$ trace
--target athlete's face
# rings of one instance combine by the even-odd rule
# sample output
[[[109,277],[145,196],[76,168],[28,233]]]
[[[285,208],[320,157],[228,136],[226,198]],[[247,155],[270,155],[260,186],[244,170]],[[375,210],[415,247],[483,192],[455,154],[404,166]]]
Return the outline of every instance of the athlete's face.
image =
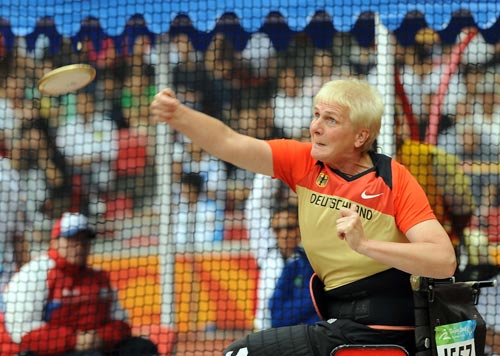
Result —
[[[91,240],[86,233],[80,233],[70,238],[66,238],[60,237],[57,240],[57,250],[60,255],[72,264],[77,265],[83,266],[87,263],[87,259],[89,255],[90,251],[91,244]]]
[[[333,167],[337,166],[336,162],[340,162],[354,151],[355,133],[352,123],[349,117],[349,109],[335,103],[331,104],[317,103],[313,112],[313,119],[310,125],[310,133],[312,145],[311,155],[314,159],[319,160]]]

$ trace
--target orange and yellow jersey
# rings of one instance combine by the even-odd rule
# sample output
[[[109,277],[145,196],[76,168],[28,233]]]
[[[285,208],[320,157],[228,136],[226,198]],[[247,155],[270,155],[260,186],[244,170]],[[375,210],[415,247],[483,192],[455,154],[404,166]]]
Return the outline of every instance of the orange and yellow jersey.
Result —
[[[310,154],[312,144],[283,139],[268,141],[272,149],[274,164],[274,177],[281,180],[297,193],[299,201],[299,220],[303,245],[314,269],[324,283],[326,290],[332,290],[392,268],[377,261],[353,251],[345,242],[337,237],[336,224],[341,207],[349,207],[353,204],[357,205],[357,210],[361,218],[365,234],[368,238],[377,240],[407,243],[405,233],[412,227],[421,222],[436,218],[424,192],[416,180],[404,166],[387,156],[375,153],[370,154],[375,167],[351,177],[331,168],[319,161],[314,160]]]

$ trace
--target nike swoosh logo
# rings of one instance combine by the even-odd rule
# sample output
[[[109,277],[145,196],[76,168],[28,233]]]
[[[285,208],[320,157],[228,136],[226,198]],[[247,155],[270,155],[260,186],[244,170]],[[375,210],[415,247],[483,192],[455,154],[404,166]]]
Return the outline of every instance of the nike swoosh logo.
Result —
[[[370,199],[375,198],[379,196],[383,195],[383,193],[375,194],[371,195],[366,193],[366,190],[361,193],[361,197],[364,199]]]

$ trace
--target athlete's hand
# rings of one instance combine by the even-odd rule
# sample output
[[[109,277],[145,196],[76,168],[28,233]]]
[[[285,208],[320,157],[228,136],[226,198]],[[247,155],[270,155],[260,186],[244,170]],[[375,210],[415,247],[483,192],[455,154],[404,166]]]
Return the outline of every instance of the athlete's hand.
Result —
[[[345,240],[351,249],[357,252],[360,246],[366,238],[364,232],[361,221],[360,217],[356,210],[357,206],[353,203],[350,208],[340,208],[340,216],[337,220],[336,224],[337,230],[337,234],[340,239]]]
[[[75,348],[75,351],[101,350],[103,346],[103,341],[98,334],[97,330],[89,330],[87,331],[81,331],[77,332],[77,336]]]
[[[151,112],[151,116],[155,124],[156,123],[163,122],[167,122],[173,118],[176,111],[180,105],[179,101],[176,97],[174,92],[169,88],[163,90],[156,94],[150,106]]]

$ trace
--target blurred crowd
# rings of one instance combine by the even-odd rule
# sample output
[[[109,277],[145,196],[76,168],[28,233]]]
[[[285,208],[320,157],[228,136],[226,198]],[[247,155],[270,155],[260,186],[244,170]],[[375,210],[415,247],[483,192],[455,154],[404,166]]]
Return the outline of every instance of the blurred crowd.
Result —
[[[311,102],[321,83],[347,76],[364,78],[376,84],[379,79],[375,41],[366,43],[352,33],[332,32],[331,37],[320,43],[308,32],[286,32],[286,39],[277,42],[268,30],[250,34],[243,40],[236,29],[233,16],[222,18],[217,31],[206,34],[206,45],[200,45],[199,33],[195,35],[180,17],[167,34],[151,33],[141,15],[130,19],[119,39],[105,35],[97,18],[87,18],[76,35],[70,38],[59,35],[51,18],[41,18],[32,34],[11,38],[1,31],[0,86],[0,141],[2,154],[18,174],[25,206],[26,227],[31,239],[45,240],[55,217],[68,210],[83,212],[96,220],[153,213],[157,210],[155,127],[149,124],[149,105],[160,85],[171,86],[181,101],[218,118],[240,132],[266,139],[286,137],[307,141]],[[488,44],[477,29],[464,27],[453,43],[442,41],[438,32],[422,27],[407,44],[395,41],[394,58],[395,111],[393,128],[397,146],[407,141],[430,144],[456,156],[470,183],[474,199],[464,211],[472,211],[469,227],[488,230],[498,205],[498,185],[500,145],[499,83],[500,45]],[[215,158],[173,132],[172,165],[172,224],[175,238],[183,245],[249,238],[249,225],[257,223],[245,220],[245,203],[252,189],[254,176]],[[77,92],[59,96],[44,96],[38,92],[37,83],[44,74],[55,68],[71,63],[88,63],[97,69],[94,83]]]

